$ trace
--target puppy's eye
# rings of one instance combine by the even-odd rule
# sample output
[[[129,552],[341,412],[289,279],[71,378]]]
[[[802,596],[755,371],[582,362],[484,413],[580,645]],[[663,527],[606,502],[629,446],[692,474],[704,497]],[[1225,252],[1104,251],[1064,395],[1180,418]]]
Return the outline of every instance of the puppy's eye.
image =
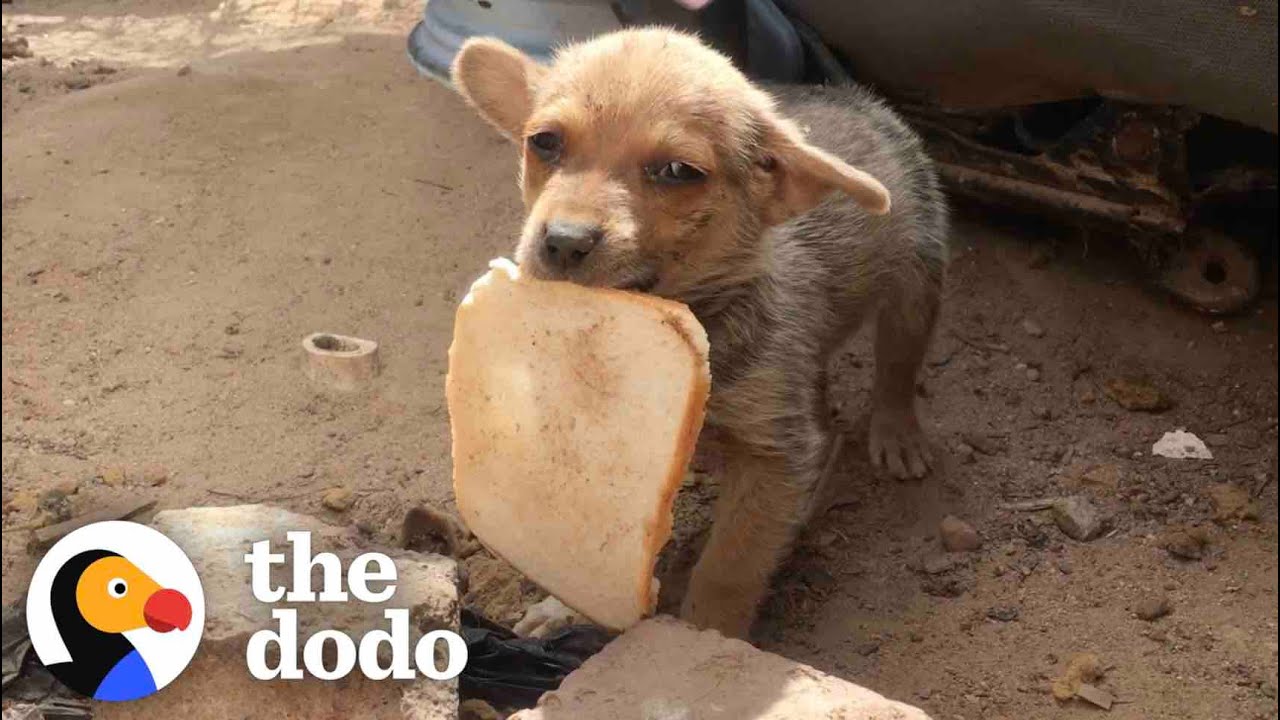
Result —
[[[686,184],[696,182],[705,178],[705,173],[690,164],[678,161],[674,161],[663,164],[650,166],[645,169],[650,178],[657,182],[667,184]]]
[[[551,131],[544,131],[533,134],[527,138],[527,144],[532,152],[545,162],[552,163],[557,161],[563,149],[563,138],[559,133]]]

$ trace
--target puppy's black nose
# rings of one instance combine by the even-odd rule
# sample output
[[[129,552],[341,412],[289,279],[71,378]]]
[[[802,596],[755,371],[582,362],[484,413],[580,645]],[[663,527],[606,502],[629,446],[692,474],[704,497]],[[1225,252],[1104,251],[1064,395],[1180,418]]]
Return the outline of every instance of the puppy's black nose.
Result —
[[[599,242],[604,232],[597,226],[565,221],[552,221],[547,224],[544,232],[543,251],[546,262],[552,266],[565,270],[577,267]]]

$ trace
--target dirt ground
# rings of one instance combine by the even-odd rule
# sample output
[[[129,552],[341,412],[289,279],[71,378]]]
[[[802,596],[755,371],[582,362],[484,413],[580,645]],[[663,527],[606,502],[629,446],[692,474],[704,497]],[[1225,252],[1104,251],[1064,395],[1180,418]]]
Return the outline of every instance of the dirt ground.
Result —
[[[442,86],[417,76],[404,55],[404,37],[420,10],[410,2],[24,2],[3,5],[5,38],[26,37],[33,57],[3,61],[3,600],[20,597],[34,566],[22,530],[117,501],[151,498],[164,507],[267,502],[357,525],[380,541],[395,543],[406,508],[419,502],[450,508],[448,429],[442,386],[455,301],[489,258],[509,251],[521,218],[511,150]],[[865,341],[854,342],[840,360],[836,403],[849,440],[836,505],[814,524],[776,585],[756,634],[761,646],[922,707],[936,718],[1277,718],[1277,310],[1274,269],[1257,310],[1223,321],[1198,315],[1145,288],[1116,239],[1013,222],[992,211],[968,211],[957,228],[945,319],[921,383],[921,405],[944,462],[932,477],[916,484],[876,479],[865,460],[865,409],[872,365]],[[376,339],[382,344],[383,374],[368,392],[340,396],[316,388],[300,373],[301,337],[322,330]],[[681,495],[665,602],[670,602],[706,522],[715,484],[695,473]],[[1118,699],[1111,711],[1053,699],[1049,688],[1074,653],[1096,653],[1105,671],[1096,684]],[[1100,538],[1079,542],[1064,535],[1048,512],[1011,509],[1018,502],[1071,495],[1086,496],[1109,520]],[[471,577],[482,605],[502,593],[508,615],[538,595],[528,584],[507,583],[477,555]],[[1153,458],[1151,444],[1175,427],[1197,433],[1215,454],[1213,461]],[[1169,401],[1161,413],[1126,410],[1107,394],[1118,379],[1150,384]],[[939,521],[950,513],[973,525],[983,542],[977,551],[947,554],[940,548]],[[343,513],[325,508],[320,497],[335,485],[354,491],[355,503]],[[1144,616],[1164,600],[1171,612],[1152,621]]]

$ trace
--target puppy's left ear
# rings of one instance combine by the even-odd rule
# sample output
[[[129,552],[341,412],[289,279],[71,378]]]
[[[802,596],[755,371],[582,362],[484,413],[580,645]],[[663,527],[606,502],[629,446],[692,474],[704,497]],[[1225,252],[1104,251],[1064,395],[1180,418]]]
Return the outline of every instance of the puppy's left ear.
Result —
[[[788,120],[776,117],[767,119],[760,163],[773,180],[773,197],[764,210],[766,223],[770,225],[779,223],[813,208],[833,192],[842,191],[872,215],[884,215],[890,211],[890,194],[883,184],[871,175],[808,143],[798,128]]]
[[[484,119],[509,138],[518,142],[533,106],[533,87],[544,70],[527,56],[512,46],[494,38],[473,38],[464,43],[454,60],[451,69],[451,79],[458,91],[479,113]]]

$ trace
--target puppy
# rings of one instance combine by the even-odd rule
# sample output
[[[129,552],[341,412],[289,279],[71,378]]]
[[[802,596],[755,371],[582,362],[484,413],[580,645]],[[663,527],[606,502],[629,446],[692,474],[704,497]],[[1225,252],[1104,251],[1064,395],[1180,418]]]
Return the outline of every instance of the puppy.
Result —
[[[520,184],[528,215],[514,256],[531,276],[651,293],[687,303],[709,333],[713,386],[706,417],[726,462],[713,528],[691,578],[681,613],[689,622],[745,638],[774,572],[809,516],[838,449],[826,401],[827,366],[832,355],[865,319],[874,319],[876,367],[869,440],[872,461],[898,477],[923,476],[931,461],[914,406],[916,377],[937,316],[946,260],[947,212],[934,172],[915,134],[877,98],[857,87],[759,89],[725,58],[688,35],[663,28],[615,32],[559,51],[550,67],[539,65],[512,47],[490,38],[467,41],[451,68],[454,85],[481,116],[520,147]]]

